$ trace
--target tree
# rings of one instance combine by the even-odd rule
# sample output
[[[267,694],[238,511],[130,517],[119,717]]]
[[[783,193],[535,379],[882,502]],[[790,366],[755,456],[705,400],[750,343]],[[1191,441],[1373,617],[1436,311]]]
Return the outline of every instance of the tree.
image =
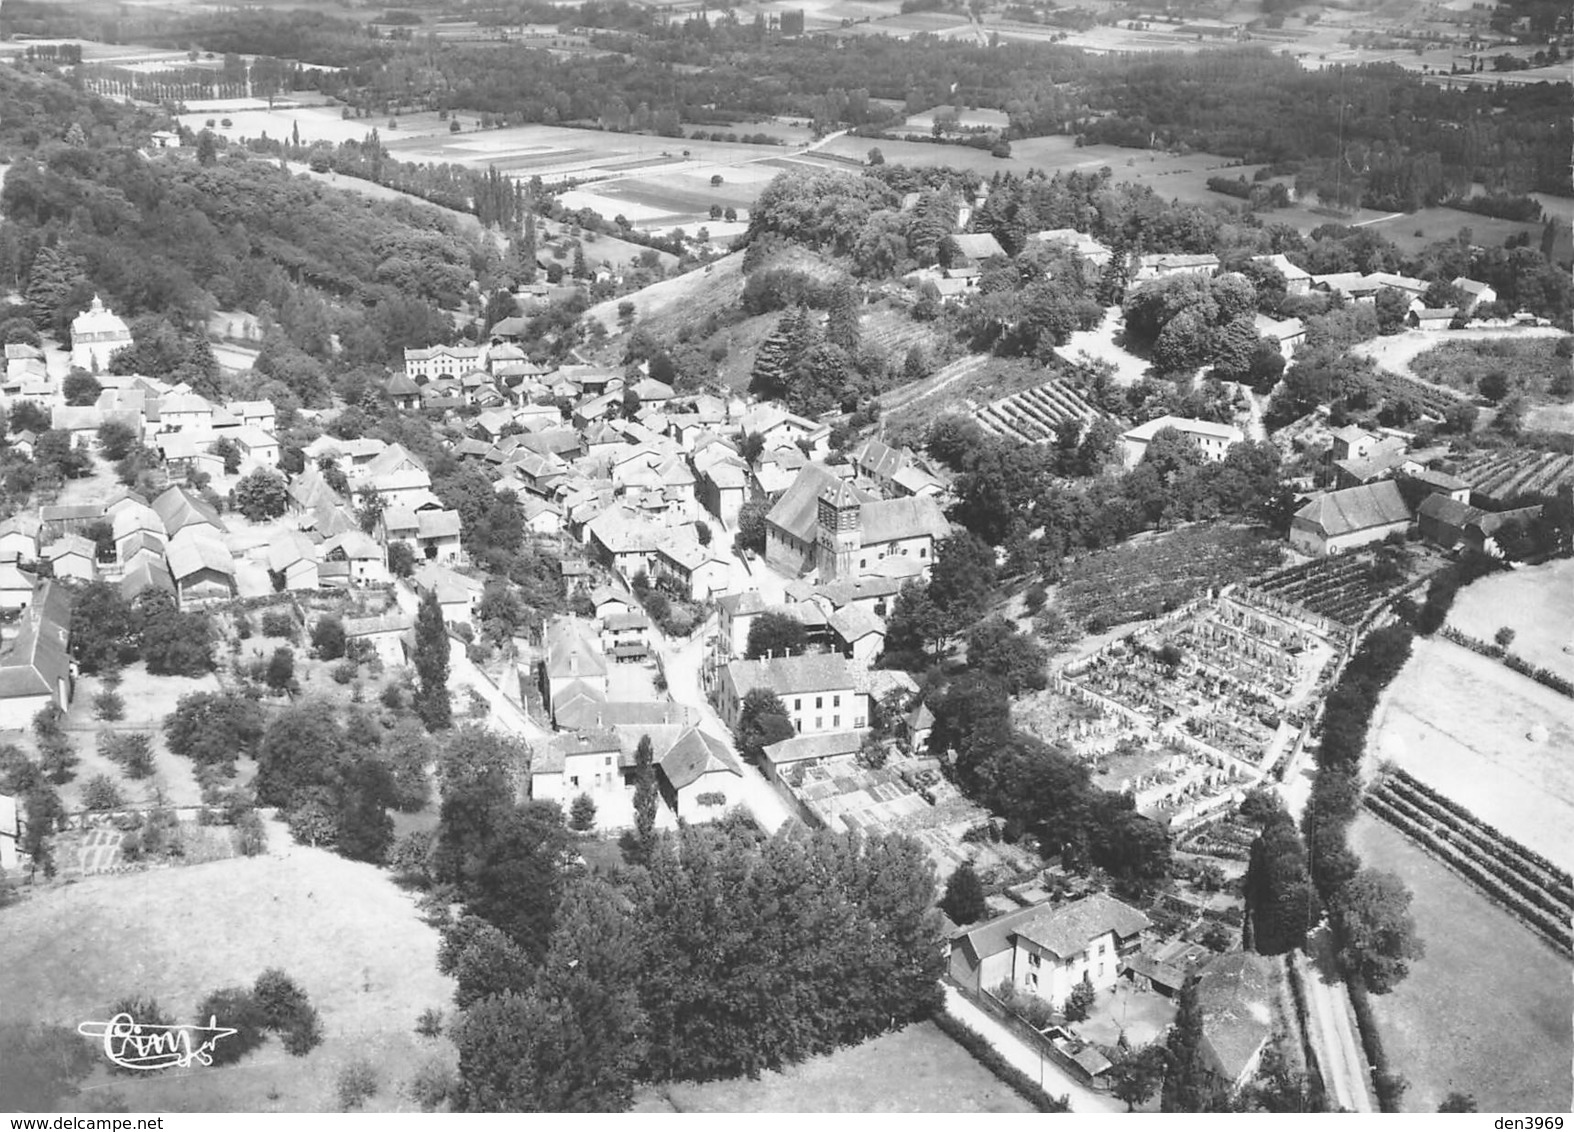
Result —
[[[581,793],[575,799],[570,808],[570,828],[578,832],[588,832],[594,828],[597,811],[597,807],[593,799],[587,793]]]
[[[213,627],[208,615],[199,611],[181,612],[176,610],[172,599],[162,591],[147,591],[138,599],[143,618],[141,652],[149,673],[155,675],[201,676],[213,669]]]
[[[1381,287],[1376,294],[1374,302],[1379,332],[1385,335],[1391,335],[1403,329],[1411,301],[1410,296],[1405,292],[1393,287]]]
[[[1332,903],[1339,959],[1344,970],[1359,975],[1373,995],[1391,992],[1408,975],[1409,962],[1425,956],[1424,942],[1415,934],[1415,920],[1409,913],[1412,893],[1397,874],[1371,869],[1361,869],[1339,890]]]
[[[222,465],[226,475],[233,475],[239,471],[243,458],[243,454],[238,444],[232,439],[228,437],[222,437],[209,446],[210,454],[218,456],[222,461]]]
[[[1085,1021],[1097,995],[1085,973],[1083,979],[1073,986],[1063,1006],[1063,1011],[1068,1021],[1075,1022]]]
[[[137,438],[130,426],[120,420],[108,420],[97,430],[97,440],[103,457],[106,461],[117,462],[127,457],[136,445]]]
[[[90,373],[74,367],[62,382],[62,392],[67,406],[89,406],[94,404],[102,391],[102,386]]]
[[[133,662],[139,654],[142,641],[143,620],[122,596],[117,585],[95,580],[75,593],[72,608],[71,652],[83,672],[90,674]]]
[[[311,634],[311,645],[318,658],[329,660],[342,658],[345,654],[346,638],[342,619],[336,613],[329,613],[320,617],[314,625]]]
[[[172,753],[189,758],[200,765],[231,766],[237,758],[253,753],[265,730],[265,720],[261,706],[257,701],[237,692],[197,692],[181,696],[174,711],[164,721],[165,744]]]
[[[649,851],[654,840],[658,798],[653,758],[653,747],[649,735],[642,735],[637,745],[635,755],[635,792],[633,801],[636,837],[642,859],[648,859]]]
[[[1499,369],[1492,369],[1480,377],[1478,381],[1478,391],[1483,398],[1495,404],[1500,402],[1508,395],[1512,388],[1511,380],[1506,371]]]
[[[739,548],[750,550],[758,554],[765,554],[767,533],[766,518],[771,508],[770,500],[757,498],[745,502],[738,513],[736,543]]]
[[[746,659],[756,659],[769,656],[785,656],[802,654],[807,648],[807,630],[801,621],[787,614],[768,611],[757,616],[750,627],[745,654]]]
[[[197,1004],[194,1016],[197,1025],[206,1025],[211,1021],[237,1032],[218,1041],[212,1049],[212,1065],[219,1066],[236,1064],[248,1053],[260,1046],[267,1037],[268,1019],[250,987],[229,987],[212,991]]]
[[[415,564],[415,557],[413,549],[406,541],[394,541],[388,545],[388,561],[390,572],[396,577],[408,578],[413,575]]]
[[[1244,889],[1255,951],[1265,955],[1278,955],[1300,948],[1309,932],[1321,918],[1321,907],[1307,867],[1305,850],[1293,818],[1280,807],[1268,817],[1262,830],[1252,844]]]
[[[1163,1082],[1165,1073],[1165,1050],[1157,1045],[1148,1045],[1129,1051],[1125,1057],[1114,1065],[1110,1072],[1111,1094],[1128,1104],[1128,1113],[1150,1100]]]
[[[280,694],[290,690],[295,683],[294,666],[294,651],[286,645],[276,648],[269,660],[265,675],[265,680],[269,688]]]
[[[236,485],[232,493],[234,507],[247,519],[253,522],[262,522],[282,516],[286,510],[289,498],[285,481],[278,473],[265,468],[258,468],[241,479]]]
[[[1263,1051],[1254,1079],[1243,1091],[1243,1102],[1252,1110],[1268,1112],[1317,1112],[1323,1110],[1320,1101],[1306,1075],[1294,1069],[1287,1051],[1285,1034],[1276,1032]]]
[[[695,523],[695,537],[701,547],[708,547],[712,541],[713,533],[711,527],[702,520]]]
[[[986,919],[988,912],[983,885],[975,870],[971,859],[964,859],[947,880],[945,892],[940,903],[941,910],[957,925],[964,926]]]
[[[1472,1094],[1454,1091],[1449,1093],[1436,1110],[1441,1113],[1474,1113],[1478,1111],[1477,1102]]]
[[[522,1112],[626,1111],[632,1101],[633,1087],[644,1053],[645,1018],[640,1005],[640,954],[636,945],[636,928],[625,896],[599,881],[585,880],[568,891],[540,973],[528,990],[506,992],[472,1005],[452,1031],[459,1053],[460,1084],[455,1107],[463,1111]]]
[[[753,688],[744,696],[734,734],[738,748],[745,756],[756,761],[763,757],[763,748],[775,742],[792,737],[797,733],[781,700],[769,688]]]
[[[360,497],[361,505],[357,512],[357,520],[363,532],[368,533],[374,532],[382,517],[385,510],[385,506],[382,496],[374,487],[369,486],[361,490]]]
[[[418,607],[415,628],[414,665],[419,679],[414,702],[416,713],[430,731],[446,730],[451,726],[452,710],[448,684],[450,643],[435,590],[428,590],[422,597]]]

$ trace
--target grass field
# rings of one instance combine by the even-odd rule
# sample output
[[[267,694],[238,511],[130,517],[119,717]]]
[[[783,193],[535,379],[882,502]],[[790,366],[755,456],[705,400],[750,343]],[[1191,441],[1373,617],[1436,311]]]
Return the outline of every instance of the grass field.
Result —
[[[1527,567],[1478,579],[1458,594],[1447,622],[1459,631],[1489,642],[1500,627],[1509,627],[1516,635],[1509,650],[1533,663],[1574,681],[1574,653],[1565,650],[1574,649],[1574,560],[1564,559],[1533,567]]]
[[[234,1067],[110,1078],[102,1073],[89,1081],[89,1088],[113,1090],[135,1111],[320,1111],[333,1108],[334,1079],[341,1065],[355,1057],[369,1057],[377,1066],[384,1087],[367,1107],[384,1111],[413,1106],[394,1089],[428,1056],[451,1056],[448,1041],[420,1039],[412,1032],[416,1016],[427,1006],[450,1009],[453,983],[436,972],[437,932],[420,921],[411,899],[379,869],[293,844],[281,824],[269,822],[270,856],[90,879],[39,893],[5,912],[6,930],[0,934],[0,998],[8,1018],[68,1024],[102,1018],[108,1005],[123,994],[148,993],[180,1020],[189,1021],[198,1001],[214,988],[251,983],[266,966],[282,967],[303,986],[322,1015],[326,1042],[304,1060],[286,1056],[274,1039]]]
[[[740,1079],[702,1084],[679,1084],[647,1090],[636,1099],[636,1112],[958,1112],[1027,1113],[1035,1110],[976,1061],[964,1049],[927,1021],[788,1069],[785,1073],[766,1072],[757,1080]]]
[[[1508,669],[1499,662],[1440,639],[1416,639],[1412,657],[1381,699],[1366,748],[1377,760],[1390,760],[1422,781],[1472,810],[1480,818],[1566,869],[1574,868],[1574,844],[1567,831],[1574,826],[1574,765],[1567,756],[1574,747],[1574,717],[1567,698]],[[1539,723],[1549,736],[1540,742],[1529,734]]]
[[[1574,1005],[1569,964],[1520,923],[1402,835],[1369,814],[1361,814],[1351,828],[1351,845],[1367,864],[1399,874],[1415,894],[1411,910],[1427,952],[1395,992],[1371,999],[1389,1061],[1411,1084],[1401,1103],[1405,1112],[1433,1112],[1451,1090],[1474,1094],[1480,1112],[1570,1112],[1570,1063],[1574,1053]]]
[[[1504,220],[1451,208],[1434,207],[1377,221],[1367,226],[1397,245],[1404,254],[1411,256],[1430,243],[1454,238],[1462,228],[1470,228],[1473,243],[1483,247],[1502,247],[1507,239],[1528,232],[1534,247],[1541,236],[1543,224]]]

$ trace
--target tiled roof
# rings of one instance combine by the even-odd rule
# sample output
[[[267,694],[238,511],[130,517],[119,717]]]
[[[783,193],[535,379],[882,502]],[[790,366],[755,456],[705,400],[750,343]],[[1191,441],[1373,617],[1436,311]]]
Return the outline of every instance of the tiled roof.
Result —
[[[740,701],[753,688],[767,688],[780,696],[855,688],[856,680],[847,661],[838,654],[807,654],[780,658],[733,661],[727,668]]]
[[[1259,1050],[1271,1035],[1273,1025],[1272,984],[1265,960],[1250,952],[1241,951],[1219,956],[1204,969],[1196,987],[1197,1001],[1202,1016],[1203,1042],[1225,1077],[1233,1082],[1240,1079]]]
[[[1054,909],[1046,910],[1019,925],[1014,933],[1044,948],[1062,959],[1070,958],[1085,951],[1089,942],[1111,931],[1119,938],[1134,936],[1150,925],[1149,919],[1140,911],[1114,899],[1098,894],[1093,894]]]
[[[1327,493],[1311,500],[1295,513],[1295,520],[1314,527],[1330,538],[1375,527],[1409,520],[1410,512],[1401,495],[1398,487],[1391,479]]]
[[[19,629],[9,652],[0,659],[0,698],[54,694],[60,682],[68,678],[70,669],[69,644],[69,629],[71,617],[71,599],[67,590],[49,580],[40,582],[29,607],[22,613]]]
[[[661,772],[675,789],[682,789],[692,784],[707,772],[718,771],[742,777],[742,769],[736,757],[722,741],[692,726],[660,759],[658,765]]]
[[[229,550],[214,535],[199,528],[187,528],[172,537],[167,549],[167,557],[172,574],[178,580],[190,577],[206,568],[234,577],[235,565]]]
[[[860,512],[863,546],[874,546],[894,541],[928,535],[936,539],[946,538],[950,532],[950,526],[938,504],[928,496],[866,502]]]
[[[814,759],[855,755],[861,748],[865,732],[856,730],[794,736],[765,746],[764,751],[769,761],[776,766]]]

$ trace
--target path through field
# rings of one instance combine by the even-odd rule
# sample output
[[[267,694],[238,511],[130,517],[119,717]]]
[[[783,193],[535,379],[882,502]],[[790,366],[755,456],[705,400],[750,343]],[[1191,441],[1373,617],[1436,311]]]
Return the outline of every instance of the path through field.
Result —
[[[1410,361],[1434,346],[1453,342],[1482,340],[1557,337],[1564,333],[1556,327],[1506,327],[1435,331],[1411,329],[1395,335],[1376,338],[1356,345],[1352,351],[1359,356],[1370,358],[1378,367],[1452,394],[1458,391],[1423,381],[1411,370]]]

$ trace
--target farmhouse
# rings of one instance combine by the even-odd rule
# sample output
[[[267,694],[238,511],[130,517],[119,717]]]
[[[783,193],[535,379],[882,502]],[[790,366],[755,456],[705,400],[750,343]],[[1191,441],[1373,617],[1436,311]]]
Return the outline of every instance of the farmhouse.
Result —
[[[353,641],[366,643],[385,666],[396,666],[404,663],[406,658],[405,640],[413,627],[413,618],[408,614],[394,610],[379,616],[343,619],[343,626],[347,643]]]
[[[14,561],[2,561],[0,565],[0,609],[11,610],[21,610],[31,603],[35,593],[37,582],[34,576],[20,569]]]
[[[22,615],[18,632],[8,653],[0,657],[0,729],[23,729],[29,726],[34,715],[45,706],[53,704],[63,710],[69,709],[74,683],[74,675],[69,655],[70,597],[66,589],[48,580],[40,582],[31,603]]]
[[[608,665],[591,628],[573,618],[559,618],[546,629],[545,654],[541,662],[541,688],[547,709],[554,714],[576,693],[605,702],[608,688]]]
[[[1411,515],[1397,485],[1390,479],[1371,484],[1325,493],[1308,501],[1292,518],[1290,542],[1295,549],[1314,556],[1338,554],[1404,532],[1410,523]]]
[[[1205,459],[1216,462],[1223,460],[1231,446],[1244,440],[1244,435],[1238,427],[1219,423],[1167,416],[1163,416],[1136,426],[1121,435],[1123,459],[1128,468],[1135,467],[1142,462],[1148,446],[1161,430],[1171,429],[1192,440]]]
[[[957,234],[949,237],[955,244],[958,252],[967,259],[976,263],[981,263],[992,258],[1006,258],[1006,252],[992,233],[974,233],[972,234]]]
[[[1285,280],[1287,294],[1303,295],[1311,291],[1312,277],[1309,273],[1297,266],[1282,254],[1260,255],[1252,257],[1254,262],[1261,263],[1278,270]]]
[[[1219,266],[1218,256],[1211,254],[1150,254],[1141,256],[1135,281],[1139,283],[1158,278],[1184,274],[1211,275]]]

